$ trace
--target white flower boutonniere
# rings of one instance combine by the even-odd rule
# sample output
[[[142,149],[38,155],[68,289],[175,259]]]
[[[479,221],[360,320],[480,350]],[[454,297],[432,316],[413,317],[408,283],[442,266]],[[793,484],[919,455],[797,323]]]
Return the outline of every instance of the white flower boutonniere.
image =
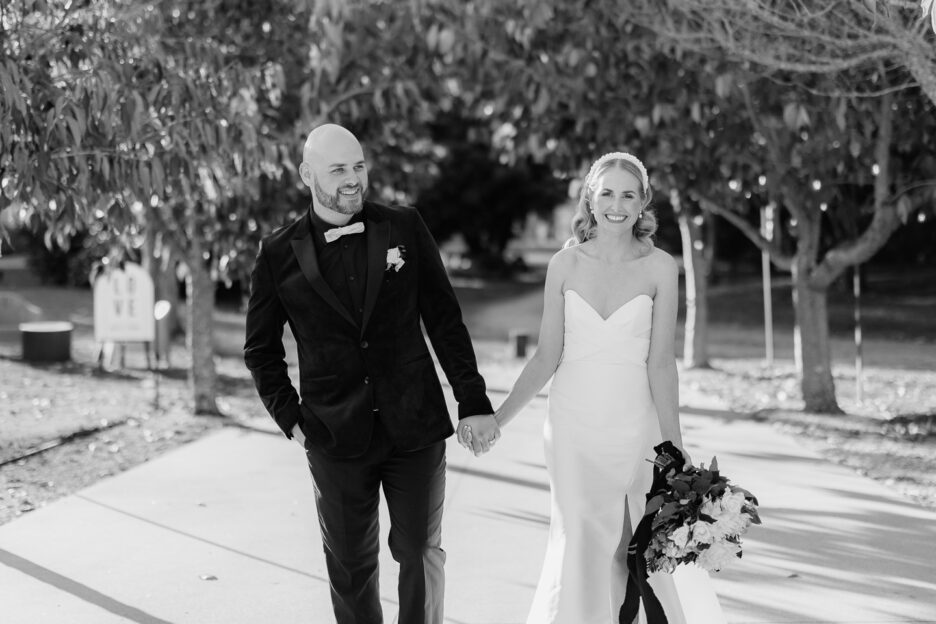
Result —
[[[386,267],[385,271],[389,271],[391,268],[398,273],[405,263],[404,257],[405,253],[405,247],[401,245],[400,246],[394,247],[387,250],[386,261]]]

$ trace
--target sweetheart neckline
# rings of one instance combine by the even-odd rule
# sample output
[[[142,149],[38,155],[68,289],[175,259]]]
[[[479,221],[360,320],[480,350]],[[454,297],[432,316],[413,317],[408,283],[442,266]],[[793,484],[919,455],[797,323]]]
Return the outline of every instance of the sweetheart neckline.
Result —
[[[609,314],[608,317],[603,317],[592,304],[591,304],[579,293],[573,289],[569,288],[564,291],[564,295],[570,292],[574,293],[602,322],[607,322],[619,312],[633,302],[642,297],[646,297],[652,305],[654,299],[645,293],[640,293],[621,305]]]

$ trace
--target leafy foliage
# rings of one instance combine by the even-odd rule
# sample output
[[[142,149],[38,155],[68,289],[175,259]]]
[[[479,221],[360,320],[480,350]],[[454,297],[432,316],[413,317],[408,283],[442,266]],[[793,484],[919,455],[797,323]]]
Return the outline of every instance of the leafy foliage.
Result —
[[[187,2],[126,2],[35,2],[8,6],[2,14],[3,37],[0,78],[5,86],[0,111],[0,167],[3,189],[0,207],[12,206],[23,218],[50,224],[58,239],[68,238],[85,223],[104,219],[115,232],[141,226],[149,210],[157,211],[165,224],[179,223],[175,209],[191,211],[204,204],[216,204],[226,197],[249,191],[250,181],[262,172],[277,175],[281,155],[260,120],[258,98],[263,97],[264,70],[233,63],[224,40],[212,37],[208,13],[199,13]]]

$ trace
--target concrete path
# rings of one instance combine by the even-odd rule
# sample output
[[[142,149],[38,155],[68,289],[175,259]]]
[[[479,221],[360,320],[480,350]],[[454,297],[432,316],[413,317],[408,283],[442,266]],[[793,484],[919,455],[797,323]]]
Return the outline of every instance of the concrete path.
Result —
[[[333,623],[310,481],[302,451],[259,419],[267,431],[226,429],[0,527],[0,620],[3,624],[212,623]],[[684,411],[685,438],[696,461],[707,461],[716,453],[724,473],[759,496],[764,526],[752,528],[745,538],[745,558],[713,579],[730,623],[856,623],[936,622],[936,513],[913,505],[875,482],[826,462],[768,424],[751,422],[696,398]],[[540,435],[546,402],[538,398],[509,428],[494,453],[479,459],[450,442],[446,516],[443,540],[447,553],[447,623],[452,624],[515,624],[524,622],[540,566],[548,522],[548,490]],[[396,565],[384,546],[381,563],[382,591],[387,623],[395,616]],[[383,515],[384,545],[389,522]]]

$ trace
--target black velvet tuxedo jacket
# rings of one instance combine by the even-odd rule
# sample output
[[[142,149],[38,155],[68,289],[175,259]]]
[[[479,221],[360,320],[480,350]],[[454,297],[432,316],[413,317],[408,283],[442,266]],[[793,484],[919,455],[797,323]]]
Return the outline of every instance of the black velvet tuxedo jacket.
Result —
[[[363,210],[366,241],[368,260],[363,319],[360,325],[342,304],[319,272],[309,214],[264,238],[253,270],[246,325],[245,359],[263,403],[288,438],[297,422],[306,436],[308,449],[314,446],[332,456],[351,457],[364,453],[370,442],[376,416],[380,418],[394,444],[402,450],[415,450],[446,438],[454,432],[436,370],[421,329],[421,320],[458,402],[459,417],[492,412],[461,311],[432,236],[414,208],[390,207],[366,201]],[[282,330],[287,322],[298,344],[299,393],[288,377]],[[403,250],[404,264],[398,271],[387,267],[387,252],[394,247]]]

